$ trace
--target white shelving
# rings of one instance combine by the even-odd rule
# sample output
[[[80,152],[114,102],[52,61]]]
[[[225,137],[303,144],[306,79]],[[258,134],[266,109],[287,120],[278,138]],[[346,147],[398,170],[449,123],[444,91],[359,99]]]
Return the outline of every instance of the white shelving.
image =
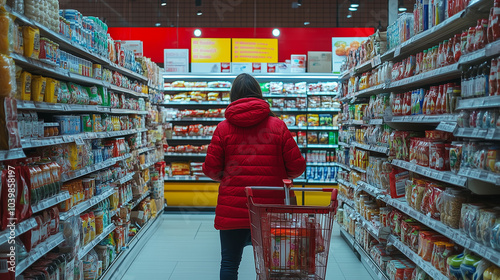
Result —
[[[449,171],[439,171],[426,167],[420,166],[414,163],[394,159],[392,161],[392,165],[397,166],[401,168],[406,169],[418,174],[438,180],[447,183],[462,187],[465,187],[467,182],[467,178],[453,173]]]
[[[145,198],[151,194],[151,192],[152,191],[148,190],[142,195],[141,195],[139,199],[135,200],[135,201],[132,205],[131,209],[132,209],[139,205],[139,203],[145,199]]]
[[[171,122],[189,122],[193,121],[194,122],[207,121],[216,122],[214,121],[220,122],[225,120],[225,118],[213,118],[197,117],[191,118],[185,117],[187,118],[177,119],[169,119],[166,121]]]
[[[392,244],[401,252],[405,255],[417,265],[421,268],[430,276],[434,279],[439,280],[444,280],[449,279],[434,267],[432,266],[430,262],[424,261],[419,255],[412,251],[409,247],[405,245],[393,235],[390,235],[388,242]]]
[[[15,236],[18,236],[36,227],[38,225],[37,224],[34,218],[30,218],[28,219],[23,221],[19,223],[16,223],[15,232]],[[1,232],[0,233],[0,245],[3,244],[8,241],[10,236],[11,236],[11,231],[8,227],[7,229]]]
[[[361,173],[366,173],[366,170],[356,166],[351,165],[350,167],[352,171],[353,170],[354,170]]]
[[[151,167],[152,166],[157,162],[148,162],[144,164],[141,164],[140,169],[141,171]]]
[[[389,148],[388,147],[373,145],[363,144],[355,142],[353,142],[352,141],[351,146],[366,150],[384,154],[388,154],[389,150]]]
[[[356,189],[357,189],[357,186],[349,182],[342,179],[337,179],[337,180],[339,183],[351,188]]]
[[[29,256],[18,263],[16,267],[16,271],[15,275],[18,276],[39,259],[45,255],[53,249],[64,241],[63,233],[58,233],[55,235],[51,236],[46,240],[40,244],[39,244],[29,252]]]
[[[166,140],[210,140],[213,138],[210,136],[172,136],[172,138]]]
[[[177,105],[201,105],[199,106],[208,105],[229,105],[230,103],[230,101],[204,101],[200,102],[192,101],[170,101],[168,102],[167,102],[159,104],[160,105],[166,106]]]
[[[46,209],[58,204],[70,198],[71,197],[68,191],[63,191],[52,197],[43,200],[39,202],[35,205],[32,205],[32,212],[35,213],[39,212]]]
[[[338,166],[338,164],[334,162],[307,162],[307,166]]]
[[[338,145],[322,144],[307,144],[307,146],[305,147],[310,148],[338,148]]]
[[[65,220],[69,218],[70,217],[79,215],[84,212],[86,211],[95,205],[106,199],[114,193],[117,191],[113,189],[110,189],[97,196],[92,197],[92,198],[81,203],[77,205],[72,208],[67,212],[61,212],[60,215],[60,220]]]
[[[308,96],[307,94],[273,94],[263,94],[263,97],[266,98],[304,98]]]
[[[206,157],[207,154],[205,153],[165,153],[165,156],[180,157]]]
[[[423,115],[401,116],[388,116],[384,117],[384,121],[387,123],[416,123],[423,124],[421,123],[430,124],[438,124],[441,122],[456,122],[458,117],[457,115],[448,114],[448,115],[444,114],[446,115]]]
[[[340,163],[337,162],[336,164],[338,164],[336,165],[347,171],[351,171],[351,168],[347,165]]]
[[[98,235],[91,241],[86,245],[83,247],[81,247],[79,252],[78,253],[78,258],[81,259],[92,249],[111,233],[115,228],[115,225],[112,223],[105,228],[104,228],[102,233]]]
[[[92,165],[93,166],[88,166],[79,170],[75,171],[68,172],[68,174],[63,174],[61,181],[66,182],[77,178],[88,174],[105,168],[110,167],[115,164],[116,164],[116,162],[130,158],[131,157],[130,153],[125,155],[114,158],[109,159],[100,163]]]
[[[338,194],[338,199],[340,200],[349,206],[353,208],[354,208],[354,204],[352,200],[341,194]]]
[[[154,147],[143,147],[145,148],[141,148],[135,151],[138,153],[139,154],[151,151],[157,149]]]
[[[21,149],[12,149],[10,150],[0,150],[0,161],[12,160],[17,159],[21,159],[26,157],[23,150]]]
[[[171,176],[173,177],[168,177],[164,178],[165,183],[166,182],[185,181],[196,181],[211,182],[215,182],[210,178],[206,177],[190,176]]]
[[[307,126],[307,130],[318,131],[328,131],[336,130],[340,129],[336,126]]]
[[[220,87],[220,88],[215,87],[211,88],[212,87],[204,88],[199,87],[201,88],[193,87],[195,88],[181,87],[174,87],[168,88],[164,88],[163,91],[168,92],[175,92],[194,91],[206,91],[217,92],[226,91],[226,92],[231,90],[231,88],[224,88]]]

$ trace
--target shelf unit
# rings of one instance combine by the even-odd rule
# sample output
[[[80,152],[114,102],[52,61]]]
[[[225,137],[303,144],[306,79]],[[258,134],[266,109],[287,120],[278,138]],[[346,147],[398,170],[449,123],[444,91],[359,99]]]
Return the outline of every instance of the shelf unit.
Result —
[[[302,73],[294,73],[274,74],[254,74],[253,76],[260,82],[282,81],[283,82],[304,82],[314,83],[324,81],[337,81],[338,76],[330,74]],[[165,82],[171,82],[179,80],[190,81],[227,81],[232,82],[237,75],[235,74],[169,74],[164,76]],[[228,101],[178,102],[171,101],[161,104],[162,106],[183,109],[223,108],[230,103]],[[306,108],[302,109],[294,108],[271,108],[272,111],[278,114],[320,114],[324,113],[334,115],[341,111],[339,108]],[[285,94],[263,93],[265,99],[282,98],[306,98],[312,96],[337,96],[338,92],[307,92],[304,94]],[[187,144],[191,141],[196,141],[200,143],[207,143],[211,140],[211,136],[173,136],[168,140],[170,146]],[[311,131],[323,132],[338,131],[338,126],[288,126],[289,130],[294,131],[302,131],[306,132]],[[188,123],[201,122],[216,122],[223,121],[225,118],[184,118],[168,120],[174,124],[184,122]],[[195,182],[204,181],[213,182],[211,179],[188,176],[176,176],[164,179],[167,182]],[[167,162],[173,159],[192,158],[200,158],[206,156],[206,154],[188,154],[166,153],[166,160]],[[166,88],[165,93],[174,93],[190,91],[222,91],[214,88]],[[309,144],[299,147],[304,151],[306,149],[325,149],[330,150],[339,147],[335,144]],[[304,183],[317,184],[336,184],[336,180],[305,180]],[[336,166],[334,165],[319,165],[315,163],[310,167],[327,166]],[[224,91],[230,91],[230,88],[225,88]]]
[[[49,237],[49,238],[40,244],[39,244],[34,248],[30,251],[28,257],[19,262],[16,267],[15,273],[16,277],[18,276],[39,259],[45,255],[64,241],[64,237],[62,232],[61,232]]]
[[[78,258],[82,260],[84,256],[105,238],[115,229],[115,225],[112,223],[105,228],[104,228],[102,233],[98,235],[91,241],[87,244],[85,246],[81,247],[78,253]]]
[[[371,257],[357,241],[346,231],[342,225],[337,223],[340,229],[340,233],[341,237],[345,240],[352,250],[356,252],[360,261],[372,277],[373,279],[386,280],[390,280],[386,274],[375,262]]]
[[[25,57],[18,54],[10,53],[17,66],[33,74],[41,75],[66,82],[73,82],[80,85],[89,86],[102,86],[113,92],[120,93],[135,99],[141,98],[148,102],[149,97],[147,93],[137,92],[131,89],[116,86],[105,81],[73,73],[61,68],[57,65]],[[104,58],[80,46],[41,24],[22,15],[7,7],[5,9],[12,13],[16,21],[22,25],[29,25],[39,28],[40,37],[46,37],[59,45],[60,49],[76,56],[98,64],[105,68],[115,71],[129,78],[150,85],[149,90],[162,91],[158,88],[153,88],[147,77],[115,64]],[[152,129],[148,124],[148,128],[139,128],[121,131],[94,132],[60,136],[22,139],[22,148],[5,151],[0,151],[0,161],[20,159],[32,154],[32,149],[70,143],[83,144],[84,140],[113,138],[131,135],[148,131]],[[149,111],[113,108],[101,106],[73,104],[49,103],[17,100],[17,109],[49,114],[86,113],[108,114],[117,116],[130,115],[141,115],[144,119]],[[126,183],[134,178],[135,171],[121,178],[109,183],[113,184],[112,188],[104,190],[101,194],[93,197],[73,207],[66,213],[61,212],[59,216],[60,220],[66,220],[70,217],[82,214],[115,193],[114,185],[120,185]],[[28,257],[16,264],[16,277],[20,275],[33,264],[64,241],[63,232],[52,236],[32,249]],[[62,175],[61,182],[66,182],[112,166],[116,163],[130,158],[132,154],[125,155],[109,159]],[[52,197],[43,200],[31,206],[34,214],[39,215],[41,211],[54,206],[70,198],[69,192],[63,191]],[[78,254],[80,259],[110,233],[114,230],[115,225],[111,224],[89,244],[81,249]],[[16,223],[15,235],[18,236],[38,226],[34,217]],[[9,229],[0,232],[0,245],[8,241],[11,233]],[[139,154],[149,152],[157,149],[152,147],[145,147],[130,152]],[[142,233],[133,238],[135,243],[145,242]],[[147,196],[142,196],[135,206]],[[155,163],[149,163],[144,169]],[[152,194],[148,189],[147,195]],[[160,208],[159,216],[163,212]]]
[[[149,220],[135,236],[128,242],[124,248],[115,258],[106,271],[104,271],[99,280],[104,280],[121,279],[125,274],[137,255],[146,243],[153,235],[162,223],[162,214],[164,210],[160,210],[155,218]]]
[[[460,110],[496,109],[500,107],[500,96],[488,96],[486,97],[458,98],[455,114],[429,115],[395,116],[386,115],[383,119],[364,119],[363,123],[351,122],[342,125],[386,125],[399,130],[430,130],[434,129],[451,133],[455,136],[467,140],[495,142],[500,140],[500,129],[496,128],[483,129],[479,128],[466,128],[458,126],[458,114]],[[441,42],[476,25],[477,20],[486,17],[493,3],[487,0],[471,1],[466,9],[432,28],[414,36],[394,49],[390,50],[376,58],[343,72],[340,79],[345,80],[368,72],[385,62],[390,61],[396,63],[429,47],[436,46]],[[457,63],[443,67],[418,75],[397,81],[386,81],[378,85],[351,93],[340,100],[353,104],[362,102],[366,103],[366,98],[381,93],[401,93],[420,88],[427,88],[434,85],[459,80],[464,69],[470,65],[477,65],[496,57],[500,54],[500,40],[486,45],[484,49],[462,55]],[[410,207],[403,199],[393,199],[381,187],[368,184],[363,181],[359,181],[354,185],[339,178],[339,183],[356,190],[361,190],[397,209],[437,232],[447,237],[459,245],[485,258],[494,264],[500,267],[500,253],[489,247],[474,241],[459,230],[447,226]],[[401,160],[392,159],[392,165],[409,171],[415,174],[462,188],[467,188],[477,195],[496,194],[500,183],[500,176],[496,173],[481,170],[466,168],[461,168],[458,173],[447,171],[440,171]],[[429,263],[424,261],[394,236],[389,236],[389,242],[431,276],[435,279],[448,279]],[[379,156],[387,153],[372,146],[349,141],[338,144],[345,148],[354,147],[369,151],[370,155]],[[349,173],[354,168],[345,165],[338,164]],[[376,279],[376,268],[367,268]],[[353,242],[347,240],[348,245],[352,246]],[[381,152],[376,155],[372,152]],[[341,231],[343,235],[348,233]]]

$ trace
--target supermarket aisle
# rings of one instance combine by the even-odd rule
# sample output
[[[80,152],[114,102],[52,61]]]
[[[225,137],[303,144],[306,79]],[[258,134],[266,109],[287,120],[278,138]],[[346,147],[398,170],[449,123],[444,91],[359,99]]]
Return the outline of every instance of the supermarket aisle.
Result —
[[[174,280],[189,280],[194,279],[219,280],[220,251],[219,232],[213,228],[214,214],[164,214],[162,225],[148,242],[124,276],[121,280],[138,280],[151,279]],[[327,279],[344,280],[363,280],[372,278],[339,235],[338,225],[336,225],[332,241],[327,275]],[[246,247],[244,253],[240,270],[239,280],[256,280],[252,247]]]

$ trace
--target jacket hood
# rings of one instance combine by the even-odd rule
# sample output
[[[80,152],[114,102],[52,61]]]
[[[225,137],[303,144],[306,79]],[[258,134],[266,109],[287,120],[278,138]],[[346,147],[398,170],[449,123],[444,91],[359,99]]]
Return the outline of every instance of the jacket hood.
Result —
[[[269,115],[270,111],[269,104],[264,100],[257,98],[242,98],[231,103],[227,108],[225,112],[225,118],[232,124],[241,127],[248,127],[253,126],[261,122],[266,119]]]

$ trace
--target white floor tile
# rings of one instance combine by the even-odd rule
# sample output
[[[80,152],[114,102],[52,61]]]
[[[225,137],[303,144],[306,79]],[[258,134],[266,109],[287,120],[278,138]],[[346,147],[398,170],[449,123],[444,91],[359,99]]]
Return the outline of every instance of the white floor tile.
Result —
[[[194,279],[219,280],[220,258],[220,245],[219,232],[213,228],[214,214],[204,214],[179,213],[181,214],[163,214],[163,222],[159,228],[144,247],[126,273],[122,280],[148,280],[152,279],[173,280],[190,280]],[[345,242],[340,236],[338,229],[334,226],[330,249],[330,255],[327,267],[327,280],[360,280],[373,279]],[[255,280],[256,276],[253,251],[253,247],[247,246],[244,251],[239,271],[239,280]]]

